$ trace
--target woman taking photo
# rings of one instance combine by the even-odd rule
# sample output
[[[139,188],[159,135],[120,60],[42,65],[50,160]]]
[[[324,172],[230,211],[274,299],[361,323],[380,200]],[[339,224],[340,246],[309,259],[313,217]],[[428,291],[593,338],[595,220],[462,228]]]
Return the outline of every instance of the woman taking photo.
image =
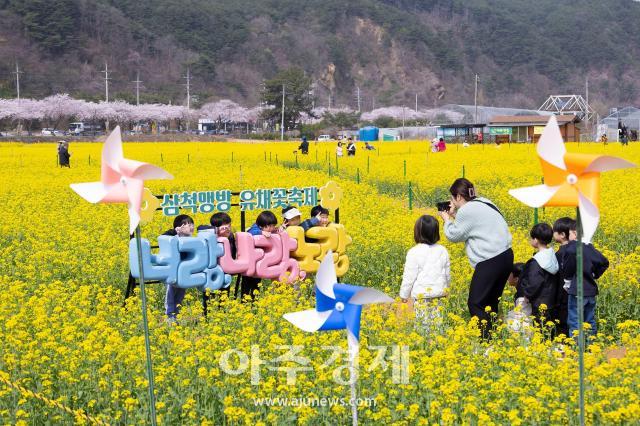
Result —
[[[483,337],[487,338],[491,325],[491,314],[485,310],[489,307],[493,313],[498,313],[498,303],[512,268],[514,257],[511,247],[512,238],[505,220],[498,208],[488,199],[476,196],[475,188],[471,182],[463,177],[455,180],[450,189],[451,198],[449,211],[439,212],[444,221],[444,231],[447,239],[453,242],[464,242],[467,256],[474,270],[470,286],[468,301],[469,312],[472,317],[478,317]],[[481,322],[486,319],[486,326]]]

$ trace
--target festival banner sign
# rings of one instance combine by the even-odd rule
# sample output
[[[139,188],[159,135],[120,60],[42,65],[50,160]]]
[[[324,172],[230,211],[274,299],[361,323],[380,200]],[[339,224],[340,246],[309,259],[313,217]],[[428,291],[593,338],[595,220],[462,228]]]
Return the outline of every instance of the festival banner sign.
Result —
[[[511,135],[512,133],[512,127],[491,127],[489,128],[490,132],[490,135]]]

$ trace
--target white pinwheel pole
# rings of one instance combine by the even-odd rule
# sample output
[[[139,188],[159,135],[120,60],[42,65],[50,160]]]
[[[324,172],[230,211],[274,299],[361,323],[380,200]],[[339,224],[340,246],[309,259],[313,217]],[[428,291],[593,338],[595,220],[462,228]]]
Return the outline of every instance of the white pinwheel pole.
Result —
[[[585,401],[584,397],[585,387],[585,376],[584,361],[585,341],[584,328],[583,324],[584,320],[584,288],[583,283],[584,279],[583,274],[583,248],[582,241],[583,237],[582,222],[579,208],[576,208],[577,247],[576,260],[576,273],[577,295],[578,323],[578,343],[579,351],[578,355],[579,371],[579,421],[581,426],[585,426]]]
[[[352,415],[352,422],[353,426],[357,426],[358,424],[357,388],[358,373],[357,368],[357,358],[359,354],[359,344],[357,340],[347,328],[347,336],[349,352],[349,361],[350,383],[350,390],[351,400],[350,400]]]
[[[143,326],[144,332],[147,370],[148,380],[149,399],[151,423],[154,426],[158,425],[157,424],[154,389],[154,379],[152,363],[150,343],[147,313],[147,308],[143,266],[142,257],[141,237],[140,226],[138,225],[135,231],[135,235],[137,248],[138,266],[140,273],[139,279],[141,292]]]

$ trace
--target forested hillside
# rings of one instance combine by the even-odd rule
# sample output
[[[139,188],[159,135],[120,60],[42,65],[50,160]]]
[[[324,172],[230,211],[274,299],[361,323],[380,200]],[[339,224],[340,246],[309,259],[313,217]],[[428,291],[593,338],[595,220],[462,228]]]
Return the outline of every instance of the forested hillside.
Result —
[[[421,105],[473,102],[474,74],[479,73],[480,104],[537,107],[549,93],[582,93],[588,76],[592,101],[599,107],[640,102],[640,84],[635,74],[640,65],[640,4],[630,0],[422,0],[307,0],[0,0],[0,97],[15,97],[15,65],[20,64],[22,96],[43,97],[58,92],[95,100],[104,98],[104,62],[108,62],[111,98],[135,100],[134,82],[138,71],[142,82],[141,101],[185,103],[185,72],[190,68],[194,104],[225,97],[250,105],[258,102],[262,80],[292,65],[301,67],[315,80],[317,105],[355,105],[358,87],[363,110],[390,104],[414,105],[416,94]]]

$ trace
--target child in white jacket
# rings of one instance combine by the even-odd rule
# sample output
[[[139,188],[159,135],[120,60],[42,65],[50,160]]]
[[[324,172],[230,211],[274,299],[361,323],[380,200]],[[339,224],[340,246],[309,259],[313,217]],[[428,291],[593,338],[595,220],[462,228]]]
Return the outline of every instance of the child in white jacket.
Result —
[[[414,228],[414,239],[417,244],[408,251],[404,268],[403,278],[399,294],[403,302],[407,302],[409,298],[413,298],[416,318],[423,331],[428,333],[441,328],[442,322],[440,299],[446,296],[450,281],[450,261],[448,252],[443,246],[436,243],[440,240],[439,231],[439,223],[433,216],[423,215],[416,222]]]

